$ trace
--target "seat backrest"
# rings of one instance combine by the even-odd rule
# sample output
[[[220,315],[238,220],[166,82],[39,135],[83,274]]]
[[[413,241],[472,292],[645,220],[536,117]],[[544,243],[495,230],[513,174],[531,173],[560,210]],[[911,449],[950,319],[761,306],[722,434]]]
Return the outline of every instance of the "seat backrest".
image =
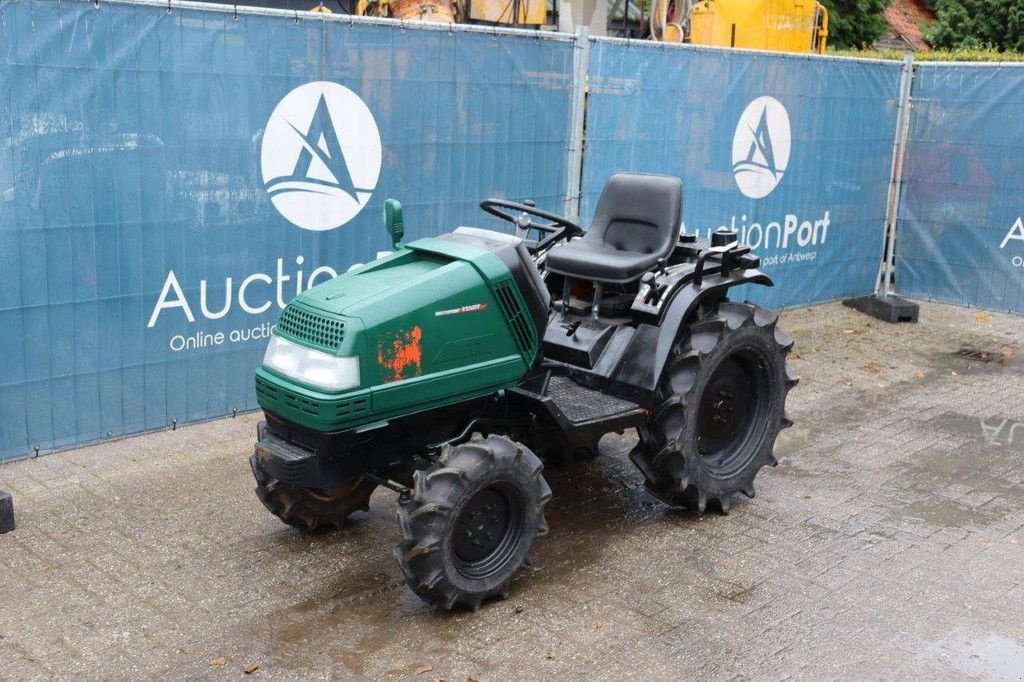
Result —
[[[609,179],[602,192],[591,224],[583,239],[598,240],[619,250],[667,256],[677,241],[681,220],[683,196],[682,181],[674,176],[632,173],[617,173]]]

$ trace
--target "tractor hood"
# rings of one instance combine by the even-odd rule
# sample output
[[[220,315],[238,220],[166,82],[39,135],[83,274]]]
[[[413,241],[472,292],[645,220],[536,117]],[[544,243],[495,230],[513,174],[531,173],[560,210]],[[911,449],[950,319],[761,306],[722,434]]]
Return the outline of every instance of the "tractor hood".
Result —
[[[379,305],[401,294],[407,288],[418,286],[445,263],[425,258],[402,258],[393,255],[381,261],[360,267],[306,291],[294,300],[304,306],[333,314],[358,317],[362,305]],[[359,309],[353,313],[352,307]]]
[[[358,357],[359,386],[330,392],[265,365],[257,371],[257,393],[263,409],[316,430],[329,431],[350,426],[356,417],[365,422],[477,397],[514,384],[532,365],[539,345],[535,325],[512,272],[501,257],[467,237],[455,234],[415,241],[387,257],[362,266],[300,294],[284,309],[273,333],[284,340],[352,363]],[[358,400],[358,414],[347,406]]]

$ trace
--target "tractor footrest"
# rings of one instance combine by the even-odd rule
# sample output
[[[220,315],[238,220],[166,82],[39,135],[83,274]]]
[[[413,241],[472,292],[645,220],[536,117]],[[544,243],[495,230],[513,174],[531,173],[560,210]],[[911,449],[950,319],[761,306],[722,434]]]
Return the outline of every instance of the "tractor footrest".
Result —
[[[603,422],[616,418],[632,415],[639,412],[639,408],[635,403],[583,387],[564,376],[552,376],[549,381],[546,394],[565,418],[575,427],[596,422]]]

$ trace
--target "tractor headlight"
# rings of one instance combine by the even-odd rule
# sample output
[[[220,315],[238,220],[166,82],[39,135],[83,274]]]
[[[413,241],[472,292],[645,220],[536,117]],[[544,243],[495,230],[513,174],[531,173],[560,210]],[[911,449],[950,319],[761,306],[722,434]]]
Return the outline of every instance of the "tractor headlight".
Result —
[[[336,391],[355,387],[359,385],[359,360],[357,356],[348,356],[340,357],[299,345],[273,334],[266,351],[263,361],[264,365],[290,378],[321,388]]]

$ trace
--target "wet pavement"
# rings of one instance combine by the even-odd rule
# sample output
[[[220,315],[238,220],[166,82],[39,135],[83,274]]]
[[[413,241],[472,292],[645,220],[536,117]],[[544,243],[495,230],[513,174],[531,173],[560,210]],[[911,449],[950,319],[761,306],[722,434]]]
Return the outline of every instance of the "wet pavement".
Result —
[[[85,675],[102,678],[241,676],[439,679],[578,678],[947,678],[1022,679],[1024,670],[1024,318],[925,304],[919,325],[889,326],[832,303],[787,313],[782,322],[798,341],[791,363],[803,381],[789,396],[795,425],[778,442],[779,466],[758,476],[756,499],[738,498],[730,516],[676,513],[647,495],[626,456],[633,438],[606,437],[599,459],[545,471],[555,495],[547,510],[551,533],[538,542],[534,570],[515,580],[509,600],[486,604],[478,613],[435,613],[409,592],[389,552],[397,537],[394,494],[379,490],[351,528],[308,538],[279,523],[256,500],[247,463],[257,416],[246,415],[0,466],[0,489],[14,493],[19,529],[0,538],[0,679]]]

